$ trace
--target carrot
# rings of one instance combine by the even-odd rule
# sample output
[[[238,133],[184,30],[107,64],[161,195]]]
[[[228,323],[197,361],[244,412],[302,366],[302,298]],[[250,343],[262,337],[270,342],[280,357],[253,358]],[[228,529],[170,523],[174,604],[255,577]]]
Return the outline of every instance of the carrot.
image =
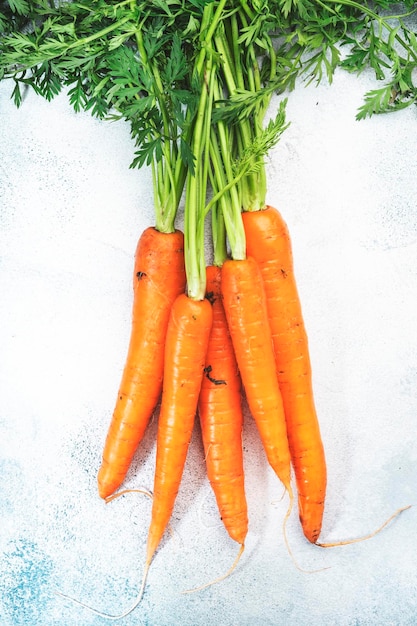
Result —
[[[102,462],[98,475],[98,490],[101,497],[106,498],[116,490],[124,480],[137,447],[143,437],[146,428],[160,397],[162,387],[164,356],[164,345],[170,311],[175,298],[185,289],[184,243],[183,232],[163,233],[151,227],[145,230],[139,240],[135,255],[134,278],[134,292],[131,335],[128,352],[115,407],[104,448]]]
[[[205,360],[212,320],[212,307],[208,300],[195,300],[182,293],[175,301],[171,312],[166,339],[164,377],[162,397],[158,428],[152,514],[148,537],[145,571],[148,569],[170,519],[181,480],[192,432],[204,370]]]
[[[243,420],[241,400],[241,383],[231,338],[229,333],[221,296],[221,268],[213,265],[206,268],[207,282],[207,298],[211,301],[213,310],[213,322],[205,362],[204,375],[200,393],[198,406],[208,477],[216,499],[222,521],[231,538],[240,544],[244,544],[248,529],[247,505],[244,486],[243,454],[242,449],[242,428]]]
[[[307,337],[294,275],[291,246],[288,229],[279,212],[274,207],[268,207],[264,210],[243,212],[243,219],[246,237],[247,253],[255,259],[261,271],[265,288],[269,322],[274,344],[277,374],[284,406],[291,457],[296,479],[300,519],[304,534],[310,542],[316,543],[321,530],[326,487],[326,465],[323,445],[313,397],[312,376]]]
[[[290,457],[282,399],[276,374],[272,340],[268,320],[264,289],[259,268],[252,257],[240,260],[228,260],[223,264],[221,285],[224,307],[240,373],[245,390],[249,408],[255,420],[269,463],[282,482],[292,499]]]

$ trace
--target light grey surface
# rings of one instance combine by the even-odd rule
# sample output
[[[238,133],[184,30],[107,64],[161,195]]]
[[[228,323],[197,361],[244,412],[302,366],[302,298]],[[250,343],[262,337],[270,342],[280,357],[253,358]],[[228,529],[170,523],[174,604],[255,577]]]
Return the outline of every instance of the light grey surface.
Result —
[[[105,506],[96,493],[96,475],[126,353],[130,327],[132,258],[138,236],[153,221],[151,172],[128,170],[133,151],[126,125],[97,122],[85,114],[73,114],[64,96],[49,104],[31,94],[18,112],[9,100],[10,86],[4,82],[0,87],[0,454],[2,488],[0,502],[0,621],[3,626],[96,626],[104,621],[53,594],[57,589],[113,614],[124,610],[135,596],[140,580],[150,509],[149,500],[135,493]],[[296,273],[310,342],[316,400],[327,457],[329,479],[322,541],[357,537],[375,529],[399,507],[416,503],[417,429],[417,123],[416,108],[358,123],[354,116],[364,93],[375,85],[370,76],[354,77],[338,72],[333,86],[298,88],[289,98],[288,117],[292,124],[268,159],[268,201],[283,212],[292,234]],[[379,535],[366,542],[325,551],[308,544],[302,537],[295,511],[288,524],[288,538],[295,557],[302,568],[321,572],[304,574],[295,567],[283,542],[282,523],[288,502],[265,460],[252,421],[247,417],[244,436],[245,462],[250,521],[247,549],[236,572],[224,582],[197,594],[181,595],[181,590],[199,585],[227,571],[237,552],[221,525],[206,478],[199,432],[196,428],[171,526],[151,569],[145,596],[137,611],[120,623],[159,626],[410,626],[417,622],[416,508],[407,510]],[[156,423],[152,423],[125,486],[152,488]]]

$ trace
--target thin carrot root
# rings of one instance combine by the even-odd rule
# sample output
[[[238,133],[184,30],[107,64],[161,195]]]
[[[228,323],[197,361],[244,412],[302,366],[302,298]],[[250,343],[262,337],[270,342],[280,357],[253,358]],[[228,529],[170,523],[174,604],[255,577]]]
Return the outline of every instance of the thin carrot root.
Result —
[[[231,575],[237,566],[244,551],[245,544],[241,544],[238,554],[229,570],[223,575],[213,580],[198,587],[192,589],[186,590],[181,593],[188,594],[203,590],[213,585],[223,581]]]
[[[125,489],[109,496],[105,500],[105,504],[109,503],[120,496],[124,495],[128,493],[140,493],[145,495],[153,501],[153,493],[149,490],[145,488],[131,488]],[[167,531],[171,537],[174,535],[171,525],[167,525]]]
[[[152,500],[153,496],[152,492],[145,488],[135,488],[131,489],[125,489],[121,491],[115,493],[105,498],[105,503],[107,504],[111,502],[113,500],[119,497],[128,493],[140,493],[144,495],[145,495]]]
[[[56,595],[57,595],[65,599],[69,600],[73,603],[86,609],[98,616],[108,620],[114,621],[119,620],[124,618],[133,612],[141,602],[144,592],[148,573],[150,565],[147,561],[144,571],[140,588],[137,596],[133,604],[124,612],[120,614],[114,615],[101,611],[70,596],[63,593],[59,591],[55,591]]]
[[[295,567],[301,572],[309,574],[318,573],[327,569],[331,569],[329,567],[325,567],[313,570],[307,570],[300,566],[296,559],[290,546],[287,534],[287,523],[291,515],[293,507],[294,501],[294,495],[291,487],[288,491],[290,502],[285,516],[282,524],[284,540],[286,547],[290,557],[293,562]]]
[[[212,443],[209,443],[206,450],[205,451],[204,458],[204,462],[206,463],[209,456],[210,448],[212,447]]]
[[[85,603],[59,591],[55,591],[55,594],[71,602],[88,610],[98,616],[111,621],[116,621],[124,618],[133,612],[137,608],[141,601],[144,594],[146,582],[151,562],[148,558],[145,563],[141,584],[137,595],[132,605],[127,610],[122,613],[114,615],[105,612],[95,608]],[[105,498],[105,503],[107,504],[113,500],[127,493],[140,493],[153,500],[153,496],[152,492],[145,488],[137,488],[135,489],[125,489],[115,493]]]
[[[410,509],[412,505],[408,505],[400,508],[391,515],[379,528],[372,532],[364,536],[347,540],[343,540],[334,542],[318,542],[314,543],[319,547],[326,548],[348,545],[364,541],[374,537],[380,532],[388,525],[398,516],[404,511]]]
[[[287,491],[286,487],[283,487],[282,494],[278,499],[275,499],[270,502],[273,506],[274,505],[283,501],[284,498],[287,493]]]

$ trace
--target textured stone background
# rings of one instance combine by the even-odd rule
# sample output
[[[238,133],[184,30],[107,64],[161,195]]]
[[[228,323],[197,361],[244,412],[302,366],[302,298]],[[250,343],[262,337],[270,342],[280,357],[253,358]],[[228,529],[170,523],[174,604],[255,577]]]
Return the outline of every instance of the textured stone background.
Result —
[[[0,499],[0,621],[3,626],[97,626],[103,620],[53,594],[58,589],[109,613],[118,613],[130,605],[140,581],[150,509],[149,500],[134,493],[105,506],[96,493],[96,473],[123,366],[130,329],[132,258],[139,233],[153,221],[151,172],[128,170],[133,151],[127,125],[103,123],[71,110],[64,95],[49,104],[30,93],[20,111],[9,101],[10,85],[3,83],[0,87],[0,453],[2,491]],[[283,211],[292,235],[296,270],[310,342],[316,400],[327,454],[329,481],[322,540],[354,538],[374,530],[399,507],[416,503],[417,447],[417,120],[415,108],[357,123],[354,116],[364,93],[375,85],[371,75],[355,77],[339,72],[332,86],[299,88],[289,97],[288,118],[292,124],[268,159],[269,201]],[[237,571],[227,580],[200,593],[183,596],[180,591],[201,584],[227,571],[237,552],[221,525],[206,478],[199,432],[196,428],[170,530],[152,566],[142,605],[121,623],[160,626],[410,626],[417,621],[416,508],[408,509],[378,536],[366,542],[327,551],[308,545],[302,536],[295,511],[287,527],[290,544],[298,563],[307,570],[329,568],[309,575],[296,569],[283,542],[282,522],[288,503],[267,465],[252,422],[247,417],[244,438],[250,529],[246,551]],[[152,423],[125,485],[152,487],[156,422]]]

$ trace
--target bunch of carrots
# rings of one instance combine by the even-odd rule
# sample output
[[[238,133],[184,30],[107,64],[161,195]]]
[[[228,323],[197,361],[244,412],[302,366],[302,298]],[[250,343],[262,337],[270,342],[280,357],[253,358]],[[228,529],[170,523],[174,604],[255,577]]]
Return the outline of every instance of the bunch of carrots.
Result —
[[[118,618],[131,612],[143,593],[147,572],[169,522],[179,489],[196,416],[200,419],[208,475],[225,528],[243,553],[248,527],[242,452],[243,396],[256,423],[268,462],[289,495],[288,519],[293,505],[292,470],[295,476],[300,523],[307,541],[324,547],[335,544],[319,543],[326,489],[326,463],[314,401],[308,341],[295,279],[289,231],[280,212],[266,203],[267,181],[264,159],[286,128],[284,99],[280,102],[275,118],[266,120],[272,95],[291,86],[298,72],[326,69],[330,78],[340,60],[333,41],[346,35],[350,21],[360,17],[366,26],[379,15],[352,0],[340,3],[280,0],[196,0],[192,2],[133,0],[122,2],[88,0],[51,5],[41,2],[14,1],[0,16],[0,77],[14,80],[13,98],[18,106],[22,100],[20,85],[32,87],[49,100],[65,86],[75,110],[86,109],[99,117],[128,120],[137,149],[133,166],[151,166],[154,186],[155,224],[143,232],[137,245],[133,275],[133,311],[129,348],[98,475],[98,494],[107,501],[117,496],[156,407],[160,402],[152,511],[142,586],[136,604]],[[416,37],[399,38],[397,30],[384,23],[390,34],[387,45],[373,46],[369,54],[391,55],[401,76],[398,80],[399,108],[405,105],[413,87],[407,82],[417,55],[410,48]],[[182,197],[184,201],[184,233],[175,226]],[[409,51],[404,59],[394,52],[394,42]],[[211,235],[212,259],[206,259],[207,230]],[[363,44],[351,63],[364,63]],[[303,62],[304,42],[307,50],[322,49]],[[282,30],[283,43],[276,40],[278,25]],[[373,57],[371,66],[379,68],[379,57]]]
[[[237,43],[251,16],[248,6],[224,17],[225,2],[219,2],[215,11],[212,4],[206,5],[202,31],[204,39],[196,65],[201,87],[190,143],[195,157],[194,170],[187,175],[185,183],[184,234],[173,228],[169,233],[150,226],[140,237],[135,256],[132,329],[128,354],[97,480],[100,497],[107,499],[121,486],[155,408],[160,400],[152,513],[145,561],[148,568],[170,520],[182,476],[196,414],[200,420],[208,474],[226,530],[243,549],[248,529],[247,505],[245,496],[242,446],[242,389],[257,426],[269,463],[292,499],[291,465],[295,471],[301,527],[308,541],[316,543],[321,529],[326,486],[326,464],[314,402],[308,344],[294,275],[290,239],[282,214],[265,203],[266,181],[263,157],[285,129],[284,104],[280,106],[276,120],[262,128],[271,93],[259,100],[250,116],[228,125],[229,103],[240,88],[260,94],[261,80],[254,47],[250,42],[245,51]],[[204,251],[205,219],[211,215],[213,250],[212,264],[206,266]]]
[[[184,234],[173,228],[169,233],[148,227],[139,240],[135,258],[132,330],[129,349],[115,408],[107,436],[98,477],[99,495],[105,499],[112,498],[124,479],[149,422],[160,400],[152,510],[146,555],[144,579],[168,525],[178,493],[196,416],[200,421],[208,477],[215,495],[220,516],[228,533],[241,547],[235,564],[243,552],[248,529],[248,512],[245,492],[242,443],[243,393],[257,426],[267,460],[289,495],[288,519],[293,505],[292,470],[295,476],[299,516],[303,533],[310,543],[326,547],[334,544],[318,543],[323,518],[326,488],[326,462],[314,400],[308,341],[294,273],[290,236],[281,212],[266,203],[266,177],[264,157],[285,130],[285,100],[280,103],[276,118],[264,124],[273,91],[264,88],[264,82],[273,79],[276,61],[272,39],[264,32],[262,45],[269,54],[268,75],[261,69],[254,41],[247,41],[244,50],[239,43],[254,16],[248,4],[242,2],[236,10],[227,12],[225,0],[204,6],[199,54],[194,67],[200,89],[189,140],[195,161],[184,178]],[[204,248],[205,222],[210,215],[213,257],[207,266]],[[245,108],[240,105],[240,94],[246,93]]]

